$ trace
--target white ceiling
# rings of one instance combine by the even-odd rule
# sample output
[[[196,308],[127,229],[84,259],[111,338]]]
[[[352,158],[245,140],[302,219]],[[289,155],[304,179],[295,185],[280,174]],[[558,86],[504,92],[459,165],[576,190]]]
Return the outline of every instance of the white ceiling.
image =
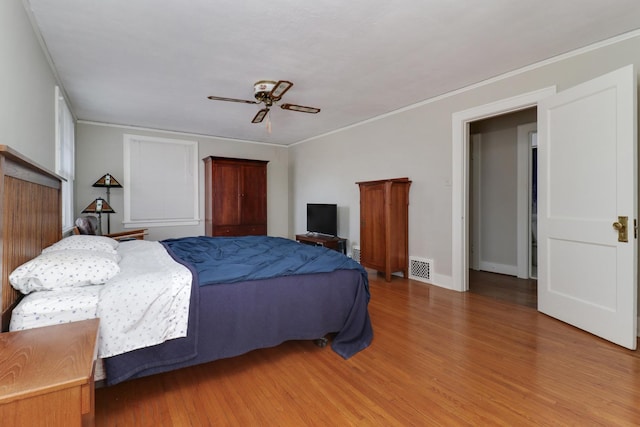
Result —
[[[433,97],[608,38],[640,28],[640,0],[350,0],[300,1],[284,0],[23,0],[32,12],[75,114],[81,120],[136,126],[287,145],[370,119]],[[290,80],[295,84],[283,97],[284,102],[322,108],[318,115],[275,109],[271,112],[272,132],[268,132],[265,125],[250,122],[261,106],[208,100],[207,95],[252,99],[254,82],[261,79]]]

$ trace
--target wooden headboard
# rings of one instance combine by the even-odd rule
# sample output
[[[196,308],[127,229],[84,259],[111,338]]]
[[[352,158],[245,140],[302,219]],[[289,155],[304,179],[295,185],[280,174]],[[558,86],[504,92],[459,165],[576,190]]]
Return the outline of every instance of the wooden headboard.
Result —
[[[36,164],[9,147],[0,144],[0,256],[1,262],[0,266],[2,282],[0,291],[2,331],[8,331],[11,311],[20,298],[20,293],[13,289],[8,280],[9,274],[18,266],[40,254],[42,249],[60,240],[62,235],[61,204],[61,178],[55,174]]]

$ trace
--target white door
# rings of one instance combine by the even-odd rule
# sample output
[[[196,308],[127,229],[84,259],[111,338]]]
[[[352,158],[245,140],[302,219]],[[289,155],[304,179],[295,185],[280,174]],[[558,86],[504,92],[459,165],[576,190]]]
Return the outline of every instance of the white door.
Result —
[[[634,225],[637,215],[637,138],[636,73],[633,66],[628,66],[557,94],[538,103],[538,159],[539,163],[538,226],[538,309],[544,313],[630,349],[636,349],[637,275],[637,242]],[[620,215],[628,218],[628,242],[619,242],[619,232],[613,227]]]

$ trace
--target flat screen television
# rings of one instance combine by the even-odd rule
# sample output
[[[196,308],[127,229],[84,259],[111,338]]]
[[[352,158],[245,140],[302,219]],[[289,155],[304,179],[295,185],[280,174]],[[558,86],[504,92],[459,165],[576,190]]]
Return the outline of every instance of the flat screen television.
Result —
[[[332,236],[337,236],[337,204],[319,204],[311,203],[307,205],[307,230],[309,233],[313,233]]]

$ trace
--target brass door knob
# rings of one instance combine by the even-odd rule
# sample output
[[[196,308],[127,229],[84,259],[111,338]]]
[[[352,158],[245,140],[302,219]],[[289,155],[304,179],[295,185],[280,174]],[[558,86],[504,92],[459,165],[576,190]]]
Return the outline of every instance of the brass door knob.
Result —
[[[624,216],[618,216],[618,221],[613,222],[612,226],[618,233],[618,242],[628,242],[628,227],[627,229],[628,222],[628,217]]]

